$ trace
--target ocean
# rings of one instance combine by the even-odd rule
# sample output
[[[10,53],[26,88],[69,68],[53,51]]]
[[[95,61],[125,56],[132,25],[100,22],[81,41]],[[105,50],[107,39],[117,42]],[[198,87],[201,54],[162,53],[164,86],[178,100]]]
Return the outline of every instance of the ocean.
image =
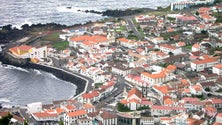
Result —
[[[172,2],[179,1],[181,0],[0,0],[0,26],[5,26],[3,25],[11,24],[16,27],[19,27],[24,24],[50,23],[54,22],[55,23],[70,25],[81,23],[84,23],[88,21],[94,21],[99,20],[105,18],[105,17],[96,14],[80,12],[77,11],[78,9],[83,10],[94,10],[103,11],[109,9],[115,9],[138,8],[156,8],[159,6],[166,7]],[[71,6],[71,9],[66,8]]]
[[[77,87],[73,84],[72,83],[60,80],[50,73],[45,72],[33,69],[26,69],[9,65],[0,65],[0,103],[1,103],[3,107],[8,107],[25,105],[29,103],[36,102],[51,103],[53,102],[51,101],[68,99],[72,97],[76,94],[76,91]]]

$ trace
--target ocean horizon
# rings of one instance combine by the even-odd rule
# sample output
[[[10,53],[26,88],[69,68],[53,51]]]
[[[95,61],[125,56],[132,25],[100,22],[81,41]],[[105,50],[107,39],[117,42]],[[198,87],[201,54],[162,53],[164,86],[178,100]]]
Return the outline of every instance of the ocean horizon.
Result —
[[[157,2],[154,0],[136,0],[138,1],[132,0],[117,0],[119,1],[111,0],[56,0],[37,0],[33,1],[29,0],[0,0],[1,4],[0,5],[0,26],[4,26],[10,24],[14,27],[20,27],[25,24],[30,24],[28,25],[42,23],[42,24],[51,23],[64,24],[70,26],[76,24],[81,24],[85,23],[89,21],[95,21],[100,20],[105,18],[104,16],[96,14],[90,13],[80,12],[77,10],[89,10],[104,11],[110,9],[119,9],[123,10],[129,8],[150,8],[155,9],[160,6],[163,7],[169,6],[171,2],[180,1],[182,0],[160,0]],[[66,8],[71,6],[71,9]]]

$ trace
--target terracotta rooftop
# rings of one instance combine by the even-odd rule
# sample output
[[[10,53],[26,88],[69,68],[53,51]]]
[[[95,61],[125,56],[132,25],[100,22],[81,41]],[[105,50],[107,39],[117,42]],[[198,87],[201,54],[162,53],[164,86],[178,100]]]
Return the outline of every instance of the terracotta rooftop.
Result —
[[[86,115],[88,113],[84,110],[76,110],[78,111],[68,113],[69,118],[70,117],[74,117],[77,116]]]

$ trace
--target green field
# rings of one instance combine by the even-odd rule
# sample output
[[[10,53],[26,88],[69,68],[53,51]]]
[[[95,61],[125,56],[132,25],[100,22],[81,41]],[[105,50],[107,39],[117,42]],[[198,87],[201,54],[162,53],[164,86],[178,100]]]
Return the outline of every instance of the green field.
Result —
[[[52,42],[52,47],[56,49],[57,50],[65,50],[69,45],[69,43],[67,41],[63,42],[64,41],[60,41],[58,42]]]

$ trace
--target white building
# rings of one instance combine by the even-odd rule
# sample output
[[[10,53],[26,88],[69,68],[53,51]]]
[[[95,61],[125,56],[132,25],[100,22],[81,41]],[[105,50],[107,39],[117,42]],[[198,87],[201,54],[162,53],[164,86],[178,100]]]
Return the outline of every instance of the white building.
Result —
[[[151,115],[154,116],[163,116],[168,115],[173,111],[178,112],[176,113],[181,113],[185,111],[185,108],[181,107],[166,106],[154,105],[152,106],[151,107]]]
[[[102,111],[101,114],[96,118],[100,121],[101,121],[103,125],[117,125],[117,115],[113,113],[106,111]]]
[[[36,58],[38,59],[47,58],[47,48],[46,46],[40,47],[35,47],[24,45],[20,45],[22,46],[17,46],[9,49],[10,52],[15,56],[19,58],[24,58],[22,59],[29,58]]]
[[[172,12],[174,10],[180,10],[188,8],[192,5],[194,5],[194,2],[190,1],[183,1],[179,2],[171,3],[171,8]]]
[[[213,66],[213,71],[212,69],[213,73],[214,73],[218,75],[222,75],[222,64],[218,64]]]
[[[119,38],[118,41],[120,44],[121,45],[128,48],[136,48],[137,46],[137,42],[132,40],[129,40],[125,38]]]
[[[66,113],[64,117],[64,125],[71,125],[76,123],[78,119],[85,118],[87,118],[87,114],[86,110],[77,110],[77,111]]]
[[[41,112],[42,110],[42,102],[37,102],[33,103],[27,104],[28,111],[31,113]]]
[[[172,53],[175,55],[179,55],[178,54],[182,53],[182,48],[181,47],[177,48],[177,47],[166,44],[160,44],[159,47],[160,50],[165,53],[168,54],[171,52]]]
[[[209,68],[214,66],[214,65],[218,63],[218,60],[213,58],[209,58],[201,60],[196,60],[192,62],[191,63],[191,69],[194,71],[198,71],[196,72],[203,71],[204,71],[205,68]]]

